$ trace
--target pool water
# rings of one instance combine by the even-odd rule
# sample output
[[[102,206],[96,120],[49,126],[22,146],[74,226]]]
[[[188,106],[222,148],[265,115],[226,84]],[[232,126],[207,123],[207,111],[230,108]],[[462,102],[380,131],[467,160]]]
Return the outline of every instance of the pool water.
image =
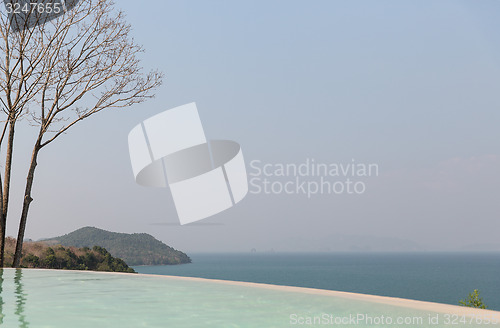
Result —
[[[479,290],[482,298],[489,308],[500,311],[500,253],[362,253],[352,252],[350,253],[258,253],[236,254],[188,254],[194,262],[186,265],[140,266],[133,267],[138,273],[208,278],[314,288],[411,299],[455,305],[475,289]]]
[[[70,271],[5,269],[0,271],[0,326],[5,327],[93,327],[250,327],[388,327],[387,317],[391,317],[393,327],[447,327],[445,313],[438,313],[356,299],[348,296],[328,294],[316,294],[304,289],[286,290],[282,287],[274,289],[248,284],[236,284],[199,279],[195,280],[174,277]],[[460,318],[447,318],[458,323],[452,327],[482,327],[493,326],[469,322],[459,322]],[[439,318],[439,324],[429,323],[430,318]],[[405,320],[408,324],[396,324],[396,320]],[[360,318],[356,323],[353,317]]]

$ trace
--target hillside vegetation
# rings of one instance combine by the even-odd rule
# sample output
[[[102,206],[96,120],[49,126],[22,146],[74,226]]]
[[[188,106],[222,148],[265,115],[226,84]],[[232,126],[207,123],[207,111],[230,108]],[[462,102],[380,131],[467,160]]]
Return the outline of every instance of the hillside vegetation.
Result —
[[[165,265],[190,263],[191,259],[183,252],[176,250],[156,239],[151,235],[144,233],[137,233],[131,234],[111,232],[93,227],[84,227],[68,234],[42,241],[50,245],[55,245],[59,244],[64,246],[85,247],[90,247],[97,246],[104,247],[111,255],[123,259],[129,266],[140,265]]]
[[[73,270],[88,270],[99,271],[120,272],[135,273],[135,271],[131,268],[121,259],[113,257],[106,249],[96,245],[92,249],[88,248],[66,247],[58,245],[52,247],[45,243],[41,242],[24,242],[23,255],[21,258],[21,267],[28,268],[60,269]],[[12,263],[16,240],[8,236],[6,239],[6,248],[5,252],[6,256],[6,266],[10,266]]]

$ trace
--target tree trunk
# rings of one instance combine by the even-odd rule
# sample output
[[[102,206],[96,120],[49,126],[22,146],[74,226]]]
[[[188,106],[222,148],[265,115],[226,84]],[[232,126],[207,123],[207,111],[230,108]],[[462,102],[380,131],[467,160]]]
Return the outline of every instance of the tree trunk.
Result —
[[[13,152],[14,134],[15,121],[11,120],[9,126],[9,132],[6,159],[4,181],[4,185],[2,199],[0,218],[0,267],[1,269],[4,265],[5,237],[6,237],[6,223],[10,190],[11,173]]]
[[[29,208],[32,201],[31,193],[34,179],[34,175],[37,164],[37,160],[38,154],[41,148],[40,143],[41,139],[39,138],[36,143],[33,150],[29,171],[28,172],[22,212],[19,227],[15,253],[13,262],[12,267],[17,268],[20,266],[20,262],[22,255],[22,251],[24,236],[27,220]]]
[[[5,242],[6,226],[6,216],[3,215],[3,210],[2,212],[3,204],[3,196],[1,190],[1,186],[0,189],[0,272],[4,265]],[[0,187],[2,184],[2,180],[0,175]]]

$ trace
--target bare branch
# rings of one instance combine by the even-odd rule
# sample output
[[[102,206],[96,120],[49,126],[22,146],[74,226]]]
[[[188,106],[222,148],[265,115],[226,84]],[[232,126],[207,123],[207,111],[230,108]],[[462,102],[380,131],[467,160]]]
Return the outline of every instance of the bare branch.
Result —
[[[155,70],[145,74],[140,64],[139,56],[144,50],[130,37],[131,27],[125,20],[122,12],[114,9],[113,0],[80,0],[70,11],[47,22],[35,12],[28,25],[28,19],[18,19],[15,14],[12,18],[0,14],[0,53],[5,56],[0,62],[0,100],[2,111],[6,116],[4,129],[0,138],[0,148],[9,127],[8,149],[12,149],[14,128],[17,121],[27,116],[30,124],[38,128],[38,133],[35,140],[28,174],[15,259],[19,260],[27,214],[31,201],[31,190],[39,151],[65,133],[80,122],[106,109],[128,107],[146,100],[154,96],[154,90],[161,85],[163,75]],[[4,200],[9,193],[10,167],[6,171],[9,175],[4,181]],[[12,152],[5,157],[10,166]],[[5,210],[0,215],[6,215],[6,204],[4,203]]]

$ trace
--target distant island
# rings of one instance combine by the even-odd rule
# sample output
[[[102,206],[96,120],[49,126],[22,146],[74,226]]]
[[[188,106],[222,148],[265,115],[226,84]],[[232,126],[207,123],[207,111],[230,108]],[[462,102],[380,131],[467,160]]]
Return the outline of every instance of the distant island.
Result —
[[[132,234],[112,232],[92,227],[84,227],[62,236],[47,239],[40,241],[48,245],[58,245],[75,247],[79,248],[86,247],[91,248],[95,246],[99,246],[104,248],[114,257],[122,259],[130,266],[141,265],[173,265],[178,264],[191,263],[191,259],[186,254],[171,247],[156,239],[151,235],[144,233],[136,233]]]
[[[24,242],[23,255],[21,259],[21,267],[26,268],[60,269],[71,270],[86,270],[101,271],[118,272],[135,273],[135,271],[131,268],[121,259],[113,257],[105,248],[99,246],[95,246],[91,248],[85,247],[81,248],[73,247],[66,247],[58,245],[52,247],[43,242]],[[6,240],[5,258],[6,266],[10,266],[12,263],[16,240],[9,236]]]

